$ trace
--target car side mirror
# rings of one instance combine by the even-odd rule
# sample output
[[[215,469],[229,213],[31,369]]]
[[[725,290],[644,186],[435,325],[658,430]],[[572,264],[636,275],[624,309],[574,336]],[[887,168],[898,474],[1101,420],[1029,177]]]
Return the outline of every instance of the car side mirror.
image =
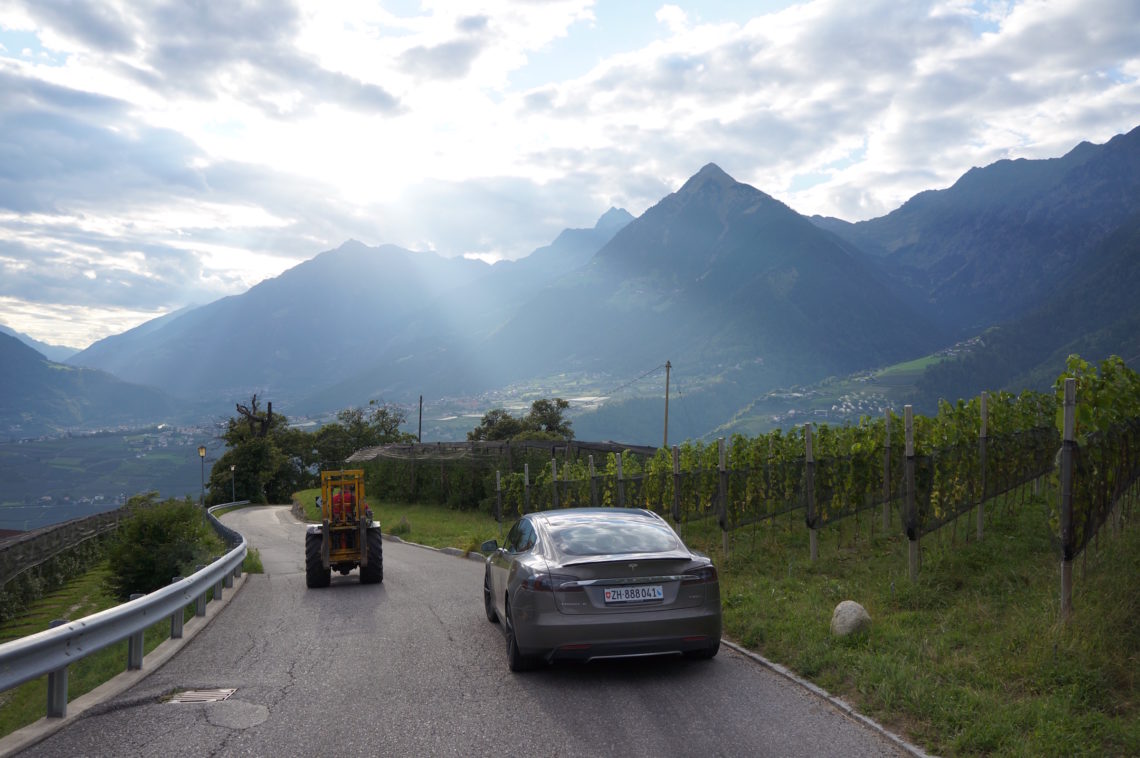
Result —
[[[482,543],[480,549],[483,552],[488,553],[497,551],[499,546],[498,545],[497,540],[492,539]]]

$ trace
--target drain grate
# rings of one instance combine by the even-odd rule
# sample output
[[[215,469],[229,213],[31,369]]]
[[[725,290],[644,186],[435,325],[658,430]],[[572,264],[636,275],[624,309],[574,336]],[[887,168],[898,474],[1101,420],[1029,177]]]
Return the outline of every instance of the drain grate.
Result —
[[[203,689],[201,690],[189,690],[175,693],[169,698],[168,702],[177,703],[203,703],[223,701],[229,698],[237,689]]]

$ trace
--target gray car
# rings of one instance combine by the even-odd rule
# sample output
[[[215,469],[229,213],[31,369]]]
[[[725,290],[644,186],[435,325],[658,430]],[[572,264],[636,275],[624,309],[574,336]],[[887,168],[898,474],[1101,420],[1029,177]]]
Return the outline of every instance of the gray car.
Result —
[[[610,508],[579,508],[527,514],[513,524],[502,547],[494,539],[481,546],[488,553],[483,590],[487,620],[501,621],[507,642],[508,665],[513,672],[558,659],[588,660],[653,655],[685,655],[696,658],[712,658],[719,650],[722,621],[718,574],[710,558],[690,550],[664,519],[649,510]]]

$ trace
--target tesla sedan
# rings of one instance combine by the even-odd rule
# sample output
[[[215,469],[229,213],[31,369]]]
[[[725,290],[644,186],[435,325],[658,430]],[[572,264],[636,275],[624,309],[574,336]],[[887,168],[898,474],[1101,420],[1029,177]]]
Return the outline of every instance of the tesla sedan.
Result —
[[[722,624],[718,574],[710,558],[690,550],[663,518],[648,510],[609,508],[581,508],[527,514],[513,524],[501,547],[495,539],[482,544],[487,555],[484,583],[485,612],[489,621],[500,622],[506,638],[509,669],[518,671],[558,659],[588,660],[653,655],[682,655],[710,659],[718,653]]]

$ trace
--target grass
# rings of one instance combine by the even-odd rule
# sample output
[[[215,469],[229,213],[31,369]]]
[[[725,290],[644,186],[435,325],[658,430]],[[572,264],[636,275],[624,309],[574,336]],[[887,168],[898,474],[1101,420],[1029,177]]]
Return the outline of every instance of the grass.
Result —
[[[797,672],[930,751],[940,755],[1091,756],[1140,754],[1140,584],[1140,529],[1127,528],[1117,537],[1105,535],[1075,573],[1074,616],[1068,625],[1059,624],[1059,558],[1047,525],[1051,491],[1039,496],[1024,494],[988,505],[984,540],[976,541],[974,512],[922,541],[922,567],[917,583],[908,580],[908,545],[895,520],[885,537],[878,512],[820,530],[820,559],[812,564],[801,513],[731,533],[727,559],[715,521],[682,524],[679,530],[689,544],[715,557],[720,568],[726,636]],[[406,523],[405,539],[433,546],[471,548],[488,538],[500,539],[500,527],[489,516],[453,511],[440,506],[383,504],[376,509],[388,533]],[[829,635],[833,607],[846,598],[861,603],[874,619],[870,633],[842,640]]]
[[[75,620],[114,606],[119,602],[106,590],[105,582],[109,575],[108,565],[104,564],[70,582],[57,591],[35,603],[24,615],[0,625],[0,644],[48,629],[54,619]],[[126,670],[128,645],[125,640],[79,660],[68,668],[68,702],[88,692]],[[0,736],[6,735],[43,717],[46,713],[47,693],[47,676],[31,681],[0,694]],[[170,626],[167,618],[144,630],[144,652],[149,653],[169,636]],[[186,616],[193,615],[189,609]]]
[[[407,541],[438,547],[455,547],[469,551],[477,552],[481,543],[487,539],[502,539],[492,517],[482,513],[452,510],[439,506],[427,504],[370,503],[375,519],[379,521],[384,533],[396,535]],[[300,502],[306,519],[314,522],[320,520],[320,512],[315,503],[315,499],[320,493],[320,489],[311,489],[296,493],[293,498]]]

